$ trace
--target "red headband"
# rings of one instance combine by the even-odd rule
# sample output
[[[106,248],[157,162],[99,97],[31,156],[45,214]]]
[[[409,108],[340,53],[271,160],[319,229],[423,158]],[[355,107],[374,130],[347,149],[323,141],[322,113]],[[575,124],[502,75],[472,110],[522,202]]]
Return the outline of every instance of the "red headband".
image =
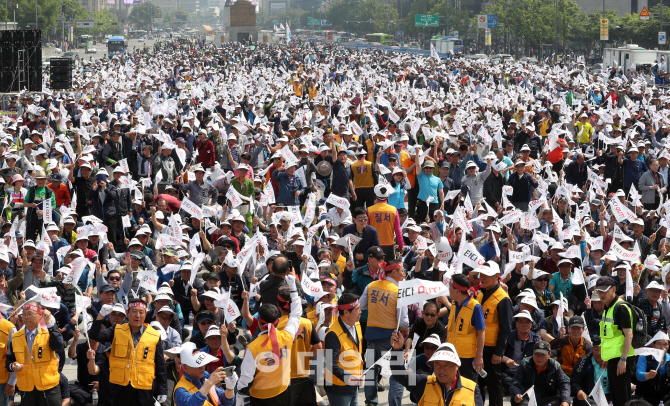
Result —
[[[42,310],[39,306],[32,304],[24,304],[23,306],[23,310],[30,310],[42,315]]]
[[[337,315],[339,315],[339,311],[342,310],[350,310],[355,308],[356,307],[360,304],[358,298],[356,301],[348,304],[340,305],[335,304],[333,307],[333,312]]]
[[[468,288],[464,287],[453,281],[452,280],[451,285],[452,287],[462,292],[466,293],[468,292]]]
[[[266,322],[259,317],[260,327],[261,332],[262,331],[268,330],[268,338],[263,344],[263,346],[267,345],[268,341],[271,341],[272,348],[272,352],[277,356],[277,359],[280,359],[279,347],[278,342],[276,328],[277,323],[278,325],[278,319],[271,323]]]
[[[135,301],[137,302],[132,302],[128,304],[128,309],[130,309],[136,307],[140,307],[146,310],[147,309],[147,305],[143,302],[139,301]]]
[[[278,294],[277,297],[278,301],[282,303],[284,305],[280,306],[281,308],[289,310],[290,308],[290,302],[285,300]]]

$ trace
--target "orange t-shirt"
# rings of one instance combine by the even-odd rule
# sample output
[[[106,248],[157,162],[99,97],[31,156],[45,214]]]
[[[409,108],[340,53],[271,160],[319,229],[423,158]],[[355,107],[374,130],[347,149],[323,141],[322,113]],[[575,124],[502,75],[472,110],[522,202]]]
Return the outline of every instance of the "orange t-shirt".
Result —
[[[548,153],[547,158],[553,165],[563,159],[563,146],[559,144],[559,146],[553,150],[552,150]],[[565,140],[560,138],[557,140],[560,142],[565,142]]]

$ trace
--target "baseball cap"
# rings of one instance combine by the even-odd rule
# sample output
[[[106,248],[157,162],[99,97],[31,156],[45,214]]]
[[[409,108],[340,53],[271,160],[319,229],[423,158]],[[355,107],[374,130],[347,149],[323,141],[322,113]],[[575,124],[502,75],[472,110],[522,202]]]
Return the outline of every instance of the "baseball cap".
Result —
[[[546,355],[550,354],[551,350],[549,343],[543,340],[539,341],[534,344],[533,353],[541,353]]]
[[[374,257],[378,259],[382,259],[385,255],[384,251],[378,246],[372,246],[374,247],[370,247],[367,251],[367,257]]]
[[[608,291],[611,287],[616,285],[615,281],[613,278],[606,276],[600,276],[596,282],[595,287],[595,291],[600,291],[604,292]]]
[[[571,327],[582,327],[582,329],[585,325],[584,320],[581,316],[572,316],[569,320],[568,326]]]

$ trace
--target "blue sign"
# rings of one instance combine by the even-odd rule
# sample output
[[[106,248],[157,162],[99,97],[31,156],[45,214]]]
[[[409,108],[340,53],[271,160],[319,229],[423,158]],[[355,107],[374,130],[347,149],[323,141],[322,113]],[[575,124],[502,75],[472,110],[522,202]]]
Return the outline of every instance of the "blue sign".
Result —
[[[498,28],[497,15],[488,15],[487,18],[487,28],[491,29],[493,28]]]
[[[331,23],[326,20],[323,20],[322,18],[321,22],[321,26],[332,26],[332,23]]]
[[[397,34],[396,35],[400,36],[404,35],[404,31],[397,31]]]

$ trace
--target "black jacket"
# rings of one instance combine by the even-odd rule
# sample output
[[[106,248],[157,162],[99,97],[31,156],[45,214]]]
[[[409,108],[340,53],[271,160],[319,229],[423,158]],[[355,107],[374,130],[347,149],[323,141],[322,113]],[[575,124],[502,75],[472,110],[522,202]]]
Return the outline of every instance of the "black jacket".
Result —
[[[570,380],[571,395],[575,397],[580,390],[585,392],[587,395],[590,394],[595,385],[595,380],[594,369],[592,361],[594,353],[590,352],[579,359],[573,370]]]
[[[272,304],[277,305],[278,289],[282,286],[287,284],[284,279],[274,275],[269,275],[266,279],[260,282],[259,287],[259,293],[261,297],[261,303],[266,304]]]
[[[103,220],[116,215],[116,209],[117,193],[114,187],[107,187],[104,189],[99,186],[96,190],[90,189],[87,194],[87,203],[89,207],[89,213]]]
[[[497,177],[492,171],[491,173],[484,182],[484,197],[486,201],[491,207],[495,209],[495,203],[502,203],[502,189],[507,183],[505,178],[500,172]]]
[[[537,370],[532,357],[527,357],[522,362],[516,372],[513,385],[510,389],[510,396],[523,395],[531,386],[535,385],[535,395],[537,399],[549,396],[559,396],[561,402],[571,403],[570,386],[570,380],[563,371],[560,364],[555,359],[549,359],[546,368],[546,381],[539,384],[537,377]],[[538,393],[541,387],[549,388],[552,393]]]
[[[185,318],[189,311],[193,311],[193,307],[191,303],[191,293],[186,291],[186,287],[184,286],[184,282],[181,278],[181,274],[174,277],[174,284],[172,287],[174,298],[180,305]],[[188,287],[189,291],[191,288],[196,289],[199,302],[202,303],[201,295],[204,293],[203,281],[199,278],[195,277],[192,286]]]
[[[523,344],[521,360],[514,360],[520,364],[523,359],[527,357],[532,357],[533,353],[534,344],[542,339],[539,334],[532,331],[529,332],[529,337],[525,344]],[[510,333],[505,350],[504,355],[509,358],[513,358],[515,343],[519,340],[517,329],[513,329]],[[507,365],[503,363],[501,371],[503,373],[512,374]]]
[[[565,178],[567,182],[571,184],[576,185],[581,188],[585,185],[588,179],[587,166],[585,162],[580,165],[574,159],[567,167],[565,173]]]
[[[113,180],[107,185],[113,188],[117,195],[116,206],[116,214],[121,215],[125,215],[132,210],[132,197],[130,188],[121,188],[122,185],[115,180]]]

